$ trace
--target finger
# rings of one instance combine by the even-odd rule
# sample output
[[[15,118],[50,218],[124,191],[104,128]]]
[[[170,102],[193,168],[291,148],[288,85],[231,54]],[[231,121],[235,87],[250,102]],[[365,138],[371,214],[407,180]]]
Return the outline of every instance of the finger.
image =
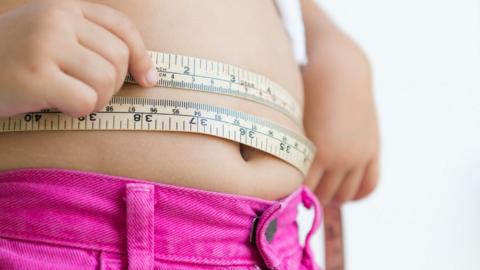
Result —
[[[355,196],[355,200],[357,200],[363,198],[369,194],[374,190],[378,183],[379,173],[379,160],[380,159],[376,158],[374,160],[370,162],[366,169],[364,176],[361,182],[360,188]]]
[[[330,203],[333,197],[340,186],[342,181],[345,176],[346,172],[336,169],[338,170],[327,170],[320,180],[320,182],[315,191],[321,203],[326,206]]]
[[[304,184],[310,188],[311,190],[315,190],[324,172],[323,166],[319,165],[321,164],[315,160],[312,164],[306,176]]]
[[[335,201],[341,204],[347,201],[352,200],[357,193],[365,170],[365,166],[361,166],[352,170],[346,175],[345,179],[342,183],[335,196]]]
[[[112,64],[96,53],[80,45],[79,45],[69,53],[65,51],[69,55],[65,55],[58,60],[58,64],[61,70],[73,77],[87,84],[96,91],[98,97],[95,109],[98,110],[110,100],[115,90],[116,76],[116,71]]]
[[[115,92],[117,92],[123,84],[128,70],[129,52],[128,48],[123,41],[113,34],[105,29],[89,21],[85,21],[78,33],[78,39],[80,44],[90,50],[95,52],[103,57],[111,63],[115,68],[117,77],[116,79]]]
[[[73,117],[77,117],[87,115],[93,111],[97,102],[97,94],[95,90],[83,82],[69,75],[59,69],[54,71],[53,80],[49,84],[45,86],[46,100],[50,108],[55,108]]]
[[[117,36],[126,44],[130,51],[129,59],[130,63],[129,68],[131,74],[140,85],[145,86],[154,86],[158,76],[154,68],[151,60],[145,48],[141,35],[127,16],[116,10],[100,4],[93,3],[82,1],[81,3],[85,18],[103,27]]]

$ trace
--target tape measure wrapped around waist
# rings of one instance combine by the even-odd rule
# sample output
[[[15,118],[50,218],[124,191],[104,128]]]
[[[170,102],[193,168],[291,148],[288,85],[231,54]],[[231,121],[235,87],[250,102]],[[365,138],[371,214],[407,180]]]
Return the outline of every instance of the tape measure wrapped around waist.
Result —
[[[202,103],[145,97],[130,97],[114,96],[107,105],[99,111],[79,118],[73,118],[53,109],[48,109],[37,112],[31,112],[6,118],[0,119],[0,132],[72,130],[129,130],[191,132],[215,136],[238,142],[271,154],[293,165],[303,173],[307,173],[315,154],[315,146],[305,137],[270,121],[246,113]],[[289,92],[265,77],[228,64],[199,58],[155,52],[149,52],[159,74],[158,86],[207,92],[232,96],[257,102],[270,107],[288,116],[301,126],[301,109]],[[131,76],[127,76],[126,82],[135,83]]]

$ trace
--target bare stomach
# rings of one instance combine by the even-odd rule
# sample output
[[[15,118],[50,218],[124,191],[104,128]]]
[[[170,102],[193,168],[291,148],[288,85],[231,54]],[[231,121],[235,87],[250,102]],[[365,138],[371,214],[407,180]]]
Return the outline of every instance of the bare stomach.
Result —
[[[292,166],[268,154],[216,137],[186,133],[123,131],[55,131],[0,134],[0,170],[31,167],[52,167],[92,171],[214,191],[248,195],[268,199],[277,199],[295,190],[303,181],[303,175]],[[149,50],[181,54],[215,60],[235,65],[266,76],[286,88],[299,103],[303,105],[303,91],[299,69],[294,60],[289,43],[272,0],[178,0],[174,1],[160,0],[127,0],[123,1],[97,0],[99,2],[121,10],[132,19],[139,29]],[[230,108],[263,117],[303,134],[303,129],[297,126],[283,114],[261,105],[237,98],[178,89],[158,88],[145,89],[134,85],[125,85],[117,95],[124,96],[144,96],[201,102]],[[15,0],[0,2],[0,10],[20,2]]]

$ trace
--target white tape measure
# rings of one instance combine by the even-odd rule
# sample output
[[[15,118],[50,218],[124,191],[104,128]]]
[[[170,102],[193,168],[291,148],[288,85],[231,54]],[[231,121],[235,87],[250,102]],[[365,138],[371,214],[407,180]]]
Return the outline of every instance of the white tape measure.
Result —
[[[157,86],[173,88],[194,90],[233,96],[250,100],[269,106],[285,114],[295,121],[301,127],[302,111],[296,101],[284,88],[270,80],[264,76],[251,72],[235,66],[215,61],[181,55],[155,52],[150,51],[149,54],[156,67],[159,77]],[[127,76],[126,82],[135,82],[131,76]]]
[[[106,107],[97,112],[78,118],[74,118],[53,109],[27,113],[7,118],[0,119],[0,132],[6,132],[72,130],[125,130],[190,132],[211,135],[238,142],[269,153],[291,164],[306,174],[314,157],[316,147],[305,137],[270,121],[242,112],[201,103],[145,97],[130,97],[114,96]],[[157,86],[170,87],[218,93],[253,100],[272,107],[298,121],[302,118],[299,108],[289,93],[263,76],[242,70],[236,67],[208,60],[177,55],[150,52],[160,76]],[[125,81],[134,82],[129,76]]]

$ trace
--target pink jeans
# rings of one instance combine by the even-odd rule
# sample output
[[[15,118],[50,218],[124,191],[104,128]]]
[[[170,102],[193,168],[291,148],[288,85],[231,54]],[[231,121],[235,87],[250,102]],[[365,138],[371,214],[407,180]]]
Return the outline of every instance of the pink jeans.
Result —
[[[71,170],[45,168],[41,169],[21,169],[0,172],[0,269],[136,269],[308,269],[317,269],[308,241],[320,225],[320,208],[318,202],[305,185],[281,201],[271,201],[245,196],[211,192],[104,174]],[[315,220],[307,236],[305,247],[300,245],[296,220],[298,203],[315,209]]]

